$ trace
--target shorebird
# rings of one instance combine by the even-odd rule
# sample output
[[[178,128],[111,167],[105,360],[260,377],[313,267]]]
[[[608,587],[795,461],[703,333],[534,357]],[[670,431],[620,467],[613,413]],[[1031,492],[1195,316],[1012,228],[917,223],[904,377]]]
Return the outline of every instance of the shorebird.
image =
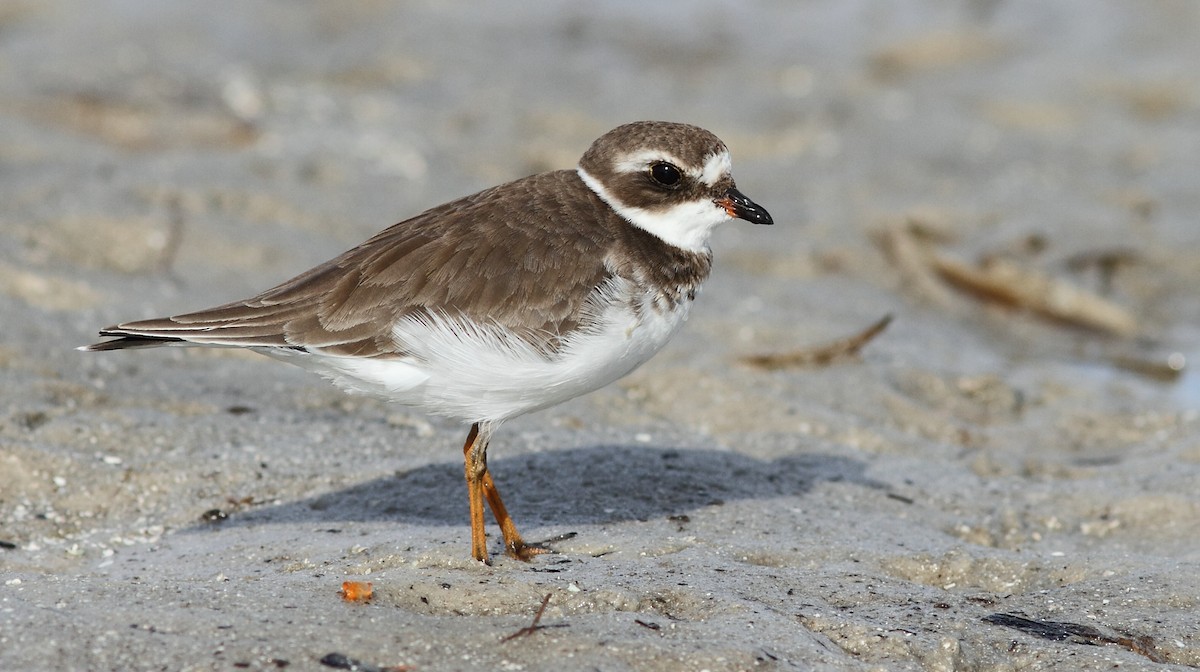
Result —
[[[122,323],[99,331],[109,340],[80,348],[91,351],[175,345],[244,347],[319,373],[348,391],[363,393],[471,424],[463,449],[471,526],[471,555],[488,563],[484,516],[485,501],[499,524],[507,554],[525,561],[546,550],[521,538],[489,472],[485,455],[494,432],[504,421],[591,392],[630,373],[661,349],[684,321],[713,260],[708,238],[715,227],[732,219],[772,225],[770,214],[735,188],[728,148],[714,134],[695,126],[645,120],[621,126],[596,139],[575,168],[528,176],[433,208],[390,227],[339,256],[252,298],[170,317]]]

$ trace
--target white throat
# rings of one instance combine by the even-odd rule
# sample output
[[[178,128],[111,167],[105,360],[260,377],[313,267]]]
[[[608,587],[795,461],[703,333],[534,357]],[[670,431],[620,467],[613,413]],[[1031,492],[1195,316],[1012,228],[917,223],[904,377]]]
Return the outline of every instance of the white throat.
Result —
[[[577,167],[577,173],[584,183],[619,215],[634,225],[679,248],[702,253],[708,251],[708,240],[715,227],[731,219],[727,211],[708,199],[681,203],[662,211],[654,211],[625,205],[618,200],[597,180],[581,167]]]

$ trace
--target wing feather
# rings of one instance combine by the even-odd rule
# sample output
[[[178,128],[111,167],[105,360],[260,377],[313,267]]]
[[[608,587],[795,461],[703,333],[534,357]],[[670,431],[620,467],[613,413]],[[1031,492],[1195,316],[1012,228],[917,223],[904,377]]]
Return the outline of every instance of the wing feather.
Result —
[[[547,352],[578,324],[576,319],[591,294],[612,275],[606,261],[624,223],[590,192],[573,171],[559,171],[526,178],[448,203],[396,224],[342,255],[249,299],[183,315],[118,324],[101,331],[102,336],[118,338],[84,348],[100,350],[174,343],[305,349],[341,355],[385,357],[403,354],[405,346],[394,339],[393,327],[399,318],[419,313],[452,315],[508,328]]]

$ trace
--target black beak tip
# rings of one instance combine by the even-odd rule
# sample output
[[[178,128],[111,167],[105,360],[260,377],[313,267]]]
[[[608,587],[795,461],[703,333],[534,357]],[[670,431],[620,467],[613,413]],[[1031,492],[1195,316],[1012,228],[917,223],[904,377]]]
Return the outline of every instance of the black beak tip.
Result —
[[[729,205],[730,214],[737,218],[759,225],[774,225],[773,219],[767,210],[750,199],[736,189],[729,189],[724,200]]]
[[[743,216],[742,219],[758,225],[773,225],[774,223],[772,216],[764,208],[756,205],[754,211]]]

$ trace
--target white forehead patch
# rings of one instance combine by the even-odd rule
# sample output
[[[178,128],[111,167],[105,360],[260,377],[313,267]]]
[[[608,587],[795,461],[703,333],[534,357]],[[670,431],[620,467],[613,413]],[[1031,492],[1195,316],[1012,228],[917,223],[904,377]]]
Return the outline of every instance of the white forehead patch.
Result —
[[[729,151],[723,150],[709,156],[706,160],[699,177],[704,183],[710,187],[714,185],[721,179],[731,173],[731,157]]]

